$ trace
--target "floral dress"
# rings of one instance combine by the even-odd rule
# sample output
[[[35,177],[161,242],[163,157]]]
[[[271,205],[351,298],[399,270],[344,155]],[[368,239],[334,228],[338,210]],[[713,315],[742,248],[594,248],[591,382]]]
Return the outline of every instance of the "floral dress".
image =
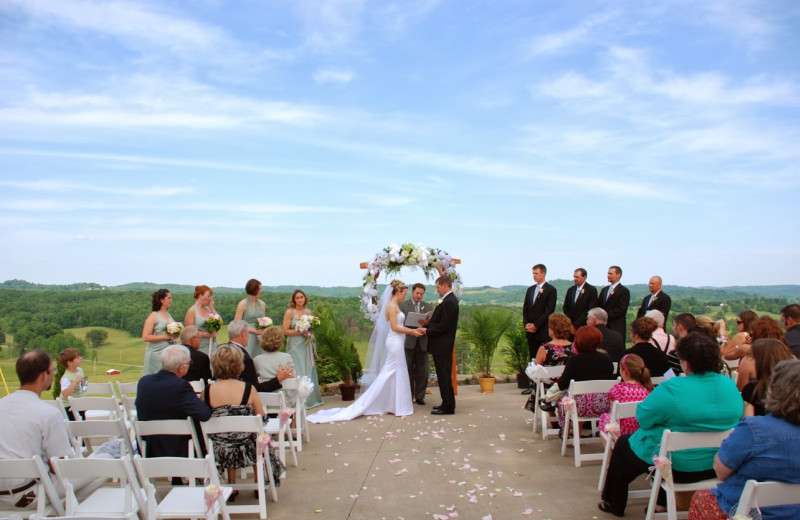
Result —
[[[564,365],[568,359],[573,353],[572,344],[566,345],[557,345],[550,343],[546,343],[541,346],[545,348],[546,356],[541,366],[555,366]]]
[[[611,387],[608,394],[608,400],[622,403],[642,401],[649,395],[650,391],[640,384],[635,382],[627,382],[623,381]],[[632,434],[640,427],[635,417],[622,419],[619,422],[620,435]],[[603,413],[598,422],[598,427],[599,431],[604,431],[604,427],[610,420],[610,413]]]
[[[223,469],[235,469],[253,466],[257,462],[256,441],[256,434],[245,432],[224,432],[216,434],[210,434],[209,438],[212,442],[218,471],[222,473]],[[246,383],[241,403],[237,405],[225,405],[212,409],[212,417],[241,416],[249,416],[256,415],[253,405],[248,403],[251,387],[251,383]],[[268,445],[268,459],[271,464],[276,486],[280,485],[279,476],[285,471],[285,466],[274,451],[273,447]],[[206,387],[205,400],[210,408],[210,389],[213,385]]]

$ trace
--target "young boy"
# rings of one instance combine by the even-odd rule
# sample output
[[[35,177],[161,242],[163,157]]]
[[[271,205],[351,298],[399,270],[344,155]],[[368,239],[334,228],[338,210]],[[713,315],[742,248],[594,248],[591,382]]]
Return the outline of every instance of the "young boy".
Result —
[[[85,378],[81,368],[80,369],[83,360],[78,350],[74,348],[67,348],[60,352],[58,356],[58,364],[66,370],[60,381],[61,392],[60,397],[67,403],[70,396],[77,398],[82,397],[81,385],[85,383]],[[67,414],[70,420],[76,420],[69,406],[67,406]],[[81,412],[81,416],[85,419],[85,412]]]

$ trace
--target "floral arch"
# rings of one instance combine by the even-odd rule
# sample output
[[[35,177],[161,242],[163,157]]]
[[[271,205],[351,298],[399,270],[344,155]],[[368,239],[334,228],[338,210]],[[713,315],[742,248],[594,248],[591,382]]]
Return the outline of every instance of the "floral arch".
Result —
[[[420,243],[415,244],[406,243],[399,246],[392,244],[375,255],[371,261],[360,264],[362,269],[367,269],[367,273],[364,275],[361,299],[361,309],[365,316],[374,322],[377,317],[378,309],[377,305],[378,301],[377,280],[379,274],[384,271],[390,274],[399,272],[402,267],[421,268],[428,280],[436,273],[449,276],[453,282],[453,290],[456,295],[461,295],[463,285],[461,277],[455,270],[455,265],[460,264],[460,260],[452,257],[445,251],[434,248],[429,248]]]

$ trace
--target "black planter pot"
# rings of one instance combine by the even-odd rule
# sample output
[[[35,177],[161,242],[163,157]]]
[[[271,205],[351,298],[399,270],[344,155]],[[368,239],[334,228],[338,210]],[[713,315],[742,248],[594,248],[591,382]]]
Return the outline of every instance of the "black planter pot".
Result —
[[[522,372],[517,374],[517,382],[518,388],[522,389],[529,388],[530,386],[530,380],[526,373]]]
[[[341,395],[343,401],[351,401],[355,400],[355,396],[357,388],[355,384],[351,385],[339,384]]]

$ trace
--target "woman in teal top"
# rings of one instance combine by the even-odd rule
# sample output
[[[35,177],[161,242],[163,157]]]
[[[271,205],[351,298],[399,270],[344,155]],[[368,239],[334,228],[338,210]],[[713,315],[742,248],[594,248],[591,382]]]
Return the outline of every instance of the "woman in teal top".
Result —
[[[245,290],[248,297],[240,301],[237,306],[234,320],[244,320],[248,325],[248,343],[245,347],[249,355],[253,358],[263,353],[259,343],[261,332],[257,327],[256,320],[265,316],[266,305],[264,301],[258,299],[262,292],[262,283],[255,279],[250,279],[246,285]]]
[[[610,462],[599,508],[603,511],[619,516],[624,516],[629,484],[640,475],[648,472],[653,463],[653,457],[659,453],[661,437],[665,429],[682,432],[723,431],[735,427],[743,414],[743,402],[734,381],[720,373],[721,360],[718,342],[702,332],[693,332],[677,343],[676,350],[686,377],[674,377],[660,384],[637,408],[636,418],[640,426],[634,434],[621,436],[617,442]],[[674,453],[672,457],[672,474],[675,482],[694,482],[715,477],[713,462],[717,449],[693,449]],[[665,503],[665,495],[661,491],[658,503],[662,507]]]
[[[160,289],[152,294],[152,311],[145,321],[141,338],[147,343],[145,354],[143,375],[153,374],[161,370],[161,352],[173,341],[177,339],[178,334],[168,334],[166,329],[168,324],[174,321],[168,311],[172,303],[171,293],[166,289]]]
[[[314,389],[306,399],[306,408],[310,409],[322,405],[316,366],[313,337],[309,331],[301,332],[294,328],[302,315],[312,313],[305,307],[308,301],[304,292],[298,289],[293,292],[290,302],[290,307],[286,312],[283,319],[282,326],[284,333],[287,337],[286,352],[292,356],[295,373],[297,377],[308,376],[314,384]]]
[[[213,290],[206,285],[195,286],[194,297],[197,303],[188,309],[185,316],[184,323],[186,326],[193,325],[198,328],[201,339],[201,345],[199,350],[210,356],[213,354],[214,345],[214,341],[217,336],[217,332],[210,332],[206,327],[206,320],[210,314],[218,314],[214,308],[213,303]]]

